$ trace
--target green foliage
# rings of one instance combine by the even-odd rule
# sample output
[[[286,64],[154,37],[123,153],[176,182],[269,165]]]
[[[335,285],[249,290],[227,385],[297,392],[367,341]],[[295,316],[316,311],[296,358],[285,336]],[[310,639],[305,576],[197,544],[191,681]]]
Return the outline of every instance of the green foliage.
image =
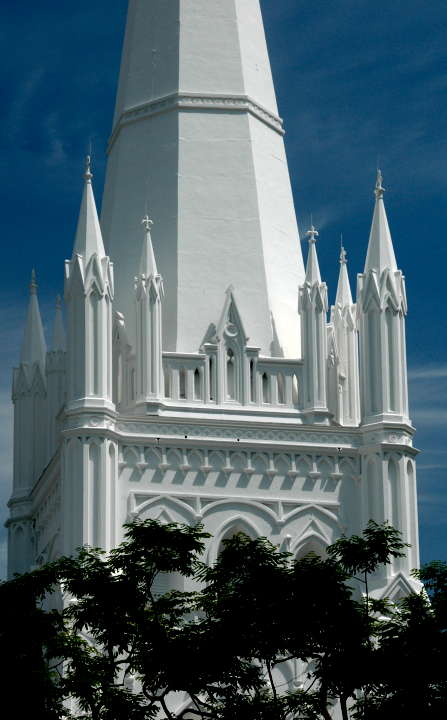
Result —
[[[14,692],[17,716],[53,720],[80,717],[90,720],[149,720],[153,718],[208,720],[265,720],[330,719],[334,704],[339,704],[344,719],[380,720],[402,714],[436,718],[444,715],[447,707],[447,687],[443,677],[446,658],[447,565],[435,562],[417,573],[429,592],[410,595],[397,605],[368,597],[368,576],[393,557],[402,557],[405,546],[395,528],[370,522],[361,536],[343,537],[327,549],[326,559],[311,554],[294,561],[290,554],[280,552],[264,538],[254,540],[241,533],[225,541],[216,563],[211,568],[201,561],[207,536],[201,526],[189,527],[146,521],[127,525],[124,543],[107,554],[97,549],[81,548],[76,557],[66,558],[0,585],[0,641],[6,663],[6,686]],[[196,592],[171,591],[160,595],[158,580],[169,572],[192,580]],[[176,711],[171,700],[175,692],[191,699],[188,706]]]
[[[380,525],[371,519],[362,535],[349,537],[343,536],[327,549],[329,556],[338,561],[349,575],[355,575],[359,573],[373,573],[379,565],[388,564],[394,558],[403,557],[405,554],[404,549],[409,546],[402,542],[400,532],[387,523]]]

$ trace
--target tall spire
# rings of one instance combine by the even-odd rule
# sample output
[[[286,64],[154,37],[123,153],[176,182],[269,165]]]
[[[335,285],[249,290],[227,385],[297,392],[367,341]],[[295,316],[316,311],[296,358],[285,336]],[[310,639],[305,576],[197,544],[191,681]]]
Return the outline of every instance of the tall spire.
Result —
[[[321,277],[317,253],[316,250],[316,244],[319,234],[312,224],[310,229],[307,231],[306,236],[309,242],[309,250],[308,254],[305,279],[309,284],[321,283]]]
[[[347,268],[347,254],[345,248],[341,245],[340,256],[340,268],[336,298],[336,302],[335,304],[341,307],[351,306],[353,303],[352,296]]]
[[[151,229],[153,225],[153,222],[147,214],[142,221],[145,231],[145,235],[142,248],[139,270],[140,275],[148,278],[152,276],[155,277],[158,273],[151,237]]]
[[[366,273],[371,270],[375,270],[380,275],[385,268],[393,271],[397,270],[397,265],[390,231],[383,199],[385,190],[382,184],[383,180],[381,171],[378,169],[376,178],[375,193],[376,199],[372,223],[369,240],[368,249],[364,272]]]
[[[87,155],[84,176],[85,183],[83,196],[78,221],[73,254],[83,255],[86,264],[91,256],[96,253],[100,259],[105,256],[104,246],[92,186],[91,158]]]
[[[56,307],[53,331],[52,346],[52,351],[56,352],[59,351],[65,352],[66,348],[66,340],[62,314],[62,303],[60,295],[57,295],[56,302]]]
[[[35,269],[33,269],[31,274],[30,295],[26,322],[24,336],[22,344],[20,360],[21,363],[31,365],[37,362],[43,374],[45,369],[46,350],[47,351],[37,294],[37,286]]]
[[[115,308],[124,315],[130,343],[136,345],[133,280],[140,261],[141,246],[134,219],[150,198],[151,211],[157,220],[157,233],[153,240],[158,269],[167,286],[164,303],[163,344],[166,351],[197,352],[210,325],[219,321],[222,298],[229,284],[239,288],[238,304],[250,341],[268,355],[275,346],[289,358],[299,354],[299,323],[295,323],[299,287],[305,276],[284,145],[282,122],[278,114],[259,0],[130,0],[114,125],[110,142],[101,221],[106,249],[115,264]]]

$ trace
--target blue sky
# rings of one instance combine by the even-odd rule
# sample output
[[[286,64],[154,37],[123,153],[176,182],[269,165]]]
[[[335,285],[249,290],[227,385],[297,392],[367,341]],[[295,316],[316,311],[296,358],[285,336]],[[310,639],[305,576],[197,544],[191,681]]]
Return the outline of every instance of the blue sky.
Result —
[[[445,232],[447,224],[447,132],[447,57],[445,49],[447,6],[443,0],[396,0],[380,4],[362,0],[263,0],[264,17],[280,110],[287,131],[286,143],[300,229],[306,231],[311,214],[321,233],[318,247],[322,272],[333,300],[336,283],[340,232],[348,251],[352,284],[363,266],[372,212],[375,169],[380,163],[387,191],[386,204],[398,262],[406,276],[409,305],[407,329],[412,416],[418,432],[414,443],[423,450],[418,464],[422,559],[445,558],[447,534],[447,440],[447,342],[444,314],[444,274],[447,263]],[[105,163],[105,150],[111,126],[127,0],[79,0],[74,4],[42,0],[37,3],[2,0],[0,11],[0,44],[3,49],[1,91],[3,111],[0,120],[0,227],[3,255],[0,267],[0,504],[0,522],[6,518],[5,505],[11,483],[10,368],[17,360],[26,306],[30,269],[37,267],[40,299],[46,327],[51,327],[55,295],[63,289],[63,260],[70,255],[80,200],[83,158],[91,141],[93,148],[96,195],[100,203]]]

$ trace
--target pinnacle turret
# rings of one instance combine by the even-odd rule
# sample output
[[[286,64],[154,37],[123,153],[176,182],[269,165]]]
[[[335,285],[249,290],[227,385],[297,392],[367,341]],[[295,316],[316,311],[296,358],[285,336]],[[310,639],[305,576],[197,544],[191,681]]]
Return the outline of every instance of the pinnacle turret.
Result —
[[[84,257],[85,264],[95,253],[101,260],[105,255],[104,246],[96,206],[92,185],[91,158],[87,156],[86,161],[86,165],[84,177],[85,180],[84,191],[79,216],[73,253]]]
[[[21,350],[20,363],[29,365],[38,364],[43,374],[45,369],[46,345],[41,317],[37,295],[37,286],[35,270],[33,268],[31,277],[29,302],[26,322],[24,336]]]
[[[310,284],[321,283],[321,277],[316,247],[317,238],[319,237],[319,233],[312,224],[310,229],[307,231],[306,236],[309,242],[309,249],[307,261],[305,281]]]
[[[392,271],[398,270],[395,256],[383,198],[385,190],[382,184],[383,179],[381,171],[378,169],[375,190],[376,200],[369,240],[368,249],[364,272],[366,273],[371,270],[375,270],[380,275],[384,269],[388,269]]]
[[[56,299],[56,307],[54,323],[53,329],[52,348],[51,348],[53,352],[64,351],[66,350],[66,339],[64,326],[63,322],[62,311],[62,302],[59,294]]]
[[[342,308],[353,304],[352,296],[349,279],[347,268],[347,253],[342,245],[340,253],[340,269],[335,304]]]
[[[148,214],[142,219],[142,224],[145,229],[145,236],[143,242],[139,268],[139,272],[140,276],[144,276],[145,278],[154,277],[158,275],[157,267],[151,237],[151,229],[153,225],[153,221],[149,219]]]

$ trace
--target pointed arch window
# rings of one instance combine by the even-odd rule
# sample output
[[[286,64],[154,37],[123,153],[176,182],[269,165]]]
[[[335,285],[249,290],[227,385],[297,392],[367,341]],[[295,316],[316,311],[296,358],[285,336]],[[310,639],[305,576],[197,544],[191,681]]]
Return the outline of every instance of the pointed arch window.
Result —
[[[285,378],[283,373],[279,373],[277,377],[278,399],[278,404],[282,405],[286,404],[286,395],[285,382]]]
[[[196,400],[200,400],[201,398],[201,376],[200,372],[198,368],[196,368],[194,372],[194,399]]]
[[[179,393],[180,399],[186,399],[186,371],[183,367],[179,373]]]
[[[226,358],[227,385],[227,399],[232,400],[236,399],[236,365],[234,351],[230,348],[228,348]]]
[[[249,366],[250,374],[250,398],[251,402],[256,402],[256,374],[255,361],[252,359]]]
[[[262,385],[263,403],[268,404],[271,402],[270,397],[270,386],[269,377],[268,375],[265,371],[262,376]]]
[[[212,402],[215,398],[215,361],[214,357],[210,356],[209,359],[209,398]]]
[[[171,396],[171,380],[170,371],[169,367],[165,367],[164,370],[164,390],[165,398],[170,398]]]
[[[217,557],[221,553],[224,547],[224,541],[230,539],[236,535],[240,533],[247,536],[252,540],[256,539],[256,532],[252,529],[250,525],[242,520],[235,520],[226,530],[220,539],[217,550]]]

